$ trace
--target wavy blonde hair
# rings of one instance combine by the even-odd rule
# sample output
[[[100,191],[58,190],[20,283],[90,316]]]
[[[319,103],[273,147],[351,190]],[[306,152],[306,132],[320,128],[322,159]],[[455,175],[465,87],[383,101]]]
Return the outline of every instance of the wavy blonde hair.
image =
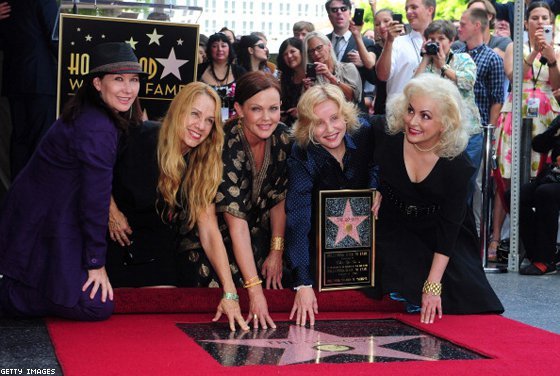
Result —
[[[157,154],[160,173],[158,183],[158,190],[161,194],[165,203],[166,209],[162,214],[167,213],[171,216],[186,202],[187,213],[186,222],[187,231],[195,226],[198,217],[201,212],[214,202],[218,187],[221,182],[223,169],[222,152],[224,137],[223,126],[221,118],[221,101],[216,92],[209,86],[201,82],[194,82],[185,86],[173,100],[163,121],[159,136]],[[190,114],[193,102],[200,95],[208,96],[215,103],[214,124],[207,138],[195,148],[189,151],[188,163],[183,156],[181,150],[182,143],[181,136],[184,131],[186,117]]]
[[[434,149],[434,153],[440,157],[452,159],[462,153],[467,145],[469,137],[467,132],[461,121],[466,118],[462,114],[464,106],[462,102],[462,98],[456,86],[449,80],[444,79],[436,75],[428,73],[424,73],[412,79],[411,79],[404,89],[403,93],[392,98],[387,104],[387,132],[390,134],[396,134],[404,131],[405,127],[404,119],[407,114],[410,98],[414,96],[418,96],[430,98],[436,103],[441,116],[442,131],[438,146]]]
[[[310,142],[317,144],[313,136],[315,127],[320,123],[320,120],[314,112],[315,106],[326,101],[331,100],[336,103],[340,114],[343,118],[346,124],[346,131],[351,134],[361,127],[358,118],[359,110],[355,104],[346,100],[341,89],[335,85],[331,84],[326,84],[322,85],[315,85],[304,92],[300,98],[297,108],[298,112],[298,118],[293,127],[292,132],[297,144],[302,147],[306,147]]]

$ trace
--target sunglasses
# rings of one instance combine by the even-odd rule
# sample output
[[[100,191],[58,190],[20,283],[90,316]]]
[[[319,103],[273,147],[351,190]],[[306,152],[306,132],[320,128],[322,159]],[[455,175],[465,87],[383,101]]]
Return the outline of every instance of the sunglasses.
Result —
[[[329,9],[330,13],[345,12],[349,9],[348,8],[347,6],[343,6],[339,7],[330,7]]]
[[[253,46],[256,47],[257,47],[261,49],[266,49],[267,47],[264,43],[260,43]]]

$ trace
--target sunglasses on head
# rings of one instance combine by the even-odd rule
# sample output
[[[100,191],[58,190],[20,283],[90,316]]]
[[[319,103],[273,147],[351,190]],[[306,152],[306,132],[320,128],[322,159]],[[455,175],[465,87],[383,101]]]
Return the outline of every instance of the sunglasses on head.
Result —
[[[254,45],[254,47],[257,47],[261,49],[265,49],[266,47],[267,46],[263,43],[259,43],[259,44]]]
[[[348,8],[347,6],[343,6],[339,7],[330,7],[329,9],[330,13],[345,12],[349,9]]]

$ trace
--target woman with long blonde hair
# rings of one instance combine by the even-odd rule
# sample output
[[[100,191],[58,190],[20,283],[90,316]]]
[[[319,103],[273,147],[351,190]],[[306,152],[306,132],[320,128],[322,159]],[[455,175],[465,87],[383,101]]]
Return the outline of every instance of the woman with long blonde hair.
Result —
[[[157,178],[151,187],[157,186],[152,200],[151,213],[158,215],[158,223],[164,226],[175,235],[178,229],[182,245],[188,243],[195,232],[200,240],[196,247],[202,248],[216,276],[215,286],[220,284],[224,290],[224,295],[219,304],[214,321],[219,319],[222,314],[227,314],[231,329],[235,331],[235,321],[242,329],[248,329],[241,315],[236,290],[229,267],[227,253],[218,226],[214,203],[217,190],[222,178],[222,149],[224,137],[220,111],[221,103],[218,95],[209,85],[196,81],[184,87],[171,103],[160,129],[154,128],[158,134],[156,154]],[[172,236],[173,240],[164,244],[171,245],[165,252],[159,236],[151,240],[158,242],[154,249],[152,257],[148,257],[144,270],[149,273],[156,268],[158,257],[168,262],[166,268],[176,274],[175,281],[167,284],[194,287],[188,280],[185,265],[191,255],[180,252],[176,254],[176,237]],[[137,242],[143,227],[135,228],[131,221],[130,234],[134,228],[134,243],[129,246],[135,250],[143,246]],[[121,239],[127,232],[121,231],[110,235],[116,239]],[[120,221],[131,220],[131,212],[126,217],[121,212]],[[142,164],[137,169],[145,171],[149,170],[150,165]],[[133,273],[134,262],[129,262],[128,268]],[[140,153],[135,153],[137,157],[141,158]],[[156,202],[156,211],[152,202]],[[116,194],[115,201],[119,204]]]

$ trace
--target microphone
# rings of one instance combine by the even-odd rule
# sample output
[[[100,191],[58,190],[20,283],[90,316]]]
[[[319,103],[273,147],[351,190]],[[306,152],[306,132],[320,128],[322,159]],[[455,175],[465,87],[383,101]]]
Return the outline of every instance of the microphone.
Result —
[[[546,65],[548,62],[547,58],[546,58],[542,56],[541,56],[539,60],[539,61],[542,65]]]

